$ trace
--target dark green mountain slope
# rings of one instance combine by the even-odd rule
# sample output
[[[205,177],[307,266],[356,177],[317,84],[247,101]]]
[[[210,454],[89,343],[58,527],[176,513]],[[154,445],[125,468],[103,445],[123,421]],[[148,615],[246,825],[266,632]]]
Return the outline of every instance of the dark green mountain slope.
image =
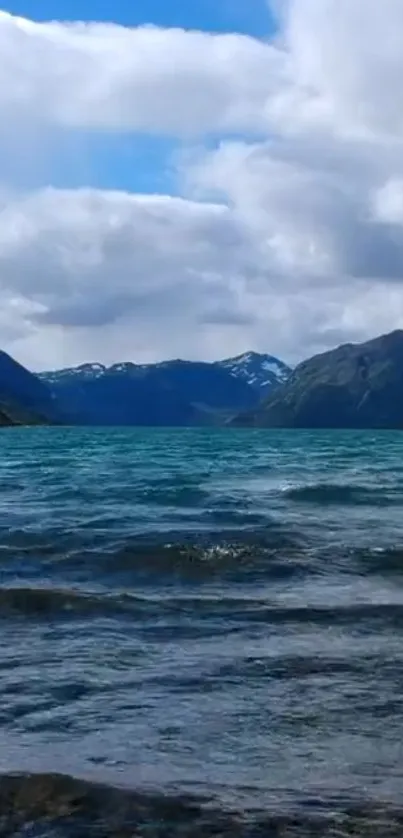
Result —
[[[20,426],[43,425],[51,424],[50,420],[45,417],[28,410],[24,409],[21,405],[0,403],[0,427]]]
[[[345,428],[378,428],[403,429],[403,331],[396,331],[361,344],[348,344],[305,361],[295,368],[287,382],[278,388],[256,409],[237,417],[235,424],[246,427]]]
[[[50,388],[35,375],[30,372],[4,352],[0,351],[0,426],[16,425],[47,424],[59,421],[60,415],[56,400]]]

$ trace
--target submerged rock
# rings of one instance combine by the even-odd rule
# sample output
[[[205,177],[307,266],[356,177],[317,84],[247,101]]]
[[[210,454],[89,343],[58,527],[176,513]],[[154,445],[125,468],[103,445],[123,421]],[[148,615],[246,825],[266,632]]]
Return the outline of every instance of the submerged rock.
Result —
[[[400,838],[403,833],[403,811],[392,807],[376,807],[370,804],[354,806],[338,812],[331,806],[331,814],[281,813],[231,813],[206,800],[186,796],[176,797],[130,791],[56,775],[9,775],[0,777],[0,836],[7,838],[110,838],[208,838],[297,838],[341,838],[354,835],[358,838]]]

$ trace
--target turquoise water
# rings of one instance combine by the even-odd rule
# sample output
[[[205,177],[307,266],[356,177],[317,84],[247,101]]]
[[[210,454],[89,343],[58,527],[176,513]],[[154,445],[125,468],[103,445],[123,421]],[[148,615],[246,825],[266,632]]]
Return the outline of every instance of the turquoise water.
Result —
[[[0,771],[53,771],[170,793],[188,791],[212,795],[225,806],[333,806],[348,798],[401,799],[403,770],[403,438],[400,434],[244,431],[13,429],[0,431]]]

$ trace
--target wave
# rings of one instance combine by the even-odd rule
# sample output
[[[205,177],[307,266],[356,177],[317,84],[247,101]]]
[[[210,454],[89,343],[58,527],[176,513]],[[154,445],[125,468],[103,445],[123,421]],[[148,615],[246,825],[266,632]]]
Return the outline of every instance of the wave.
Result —
[[[275,622],[290,612],[292,620],[299,609],[267,608],[264,601],[252,597],[198,596],[156,595],[142,596],[126,591],[114,594],[104,591],[92,592],[76,589],[20,587],[0,587],[0,617],[7,618],[11,616],[42,618],[78,619],[82,617],[105,616],[126,617],[144,622],[158,618],[176,618],[187,617],[193,620],[213,620],[219,618],[229,621],[227,628],[230,629],[230,622],[267,622],[271,613]],[[305,609],[300,609],[303,615]]]
[[[275,682],[294,682],[296,678],[301,685],[305,679],[359,676],[370,678],[375,666],[381,671],[385,665],[378,655],[346,659],[334,657],[286,655],[278,658],[262,657],[246,657],[242,659],[235,657],[233,661],[221,664],[212,662],[210,666],[206,665],[202,672],[196,675],[183,675],[179,673],[167,674],[158,674],[151,677],[149,683],[168,690],[170,695],[174,693],[192,693],[196,695],[219,693],[225,688],[247,683],[251,686],[259,686]],[[374,710],[370,707],[369,712]]]
[[[134,596],[127,599],[123,596],[116,596],[100,593],[95,593],[71,589],[40,588],[26,587],[2,587],[0,591],[0,617],[9,617],[15,615],[27,617],[46,618],[53,617],[72,618],[101,614],[107,615],[130,613],[134,616],[151,610],[151,601]]]
[[[38,531],[33,529],[11,529],[0,534],[0,565],[3,573],[11,580],[17,572],[19,578],[34,580],[43,578],[75,580],[81,584],[84,580],[107,581],[110,586],[126,584],[127,579],[158,584],[174,578],[197,582],[214,578],[249,580],[252,584],[258,577],[287,578],[305,573],[309,562],[304,552],[305,542],[295,530],[274,522],[252,526],[250,520],[248,528],[215,526],[209,525],[189,530],[170,527],[156,532],[140,532],[131,536],[127,531],[111,526],[107,532],[94,526],[94,530],[83,528]]]
[[[105,545],[103,536],[90,538],[85,542],[78,533],[58,534],[55,539],[40,537],[36,532],[10,532],[0,545],[0,562],[4,583],[9,590],[15,588],[14,605],[25,600],[20,581],[25,580],[28,590],[39,588],[37,596],[28,595],[27,608],[34,611],[77,610],[76,594],[66,593],[66,587],[78,588],[82,611],[96,610],[92,596],[82,593],[82,587],[108,589],[111,594],[122,589],[139,585],[159,590],[169,584],[202,585],[217,581],[226,584],[242,584],[248,589],[257,583],[298,582],[310,578],[357,576],[400,576],[403,572],[403,544],[382,545],[382,533],[379,538],[379,546],[352,544],[347,540],[329,544],[318,540],[316,532],[310,539],[300,534],[297,529],[284,527],[273,523],[264,528],[239,531],[224,530],[185,533],[176,531],[127,538],[124,533],[111,534],[110,542]],[[11,593],[0,595],[0,613],[11,601]],[[113,600],[111,596],[108,608],[113,610]],[[47,580],[49,588],[43,586],[43,580]]]
[[[368,801],[308,799],[297,806],[290,805],[288,810],[274,805],[268,810],[240,811],[226,809],[216,801],[185,794],[173,796],[157,792],[133,791],[54,774],[23,775],[4,775],[0,777],[0,829],[2,835],[17,836],[29,835],[38,838],[75,838],[82,835],[110,838],[121,836],[147,835],[151,838],[173,838],[194,835],[203,838],[219,835],[235,838],[254,838],[283,835],[292,838],[306,838],[355,835],[364,838],[400,838],[403,826],[403,810],[396,806]]]
[[[202,624],[206,625],[208,633],[214,634],[218,631],[217,620],[222,621],[224,631],[242,630],[245,625],[295,625],[337,626],[373,623],[400,628],[403,623],[403,602],[360,603],[333,605],[288,605],[256,597],[207,596],[165,595],[143,596],[124,591],[112,594],[106,591],[89,592],[84,590],[23,587],[2,587],[0,591],[0,618],[55,619],[69,620],[99,617],[123,619],[140,623],[146,631],[148,625],[156,634],[168,632],[172,634],[189,632],[199,635],[203,632]]]
[[[176,485],[178,486],[166,485],[148,486],[136,492],[133,499],[135,503],[147,506],[178,507],[179,508],[195,508],[205,506],[210,497],[209,492],[198,486],[192,485]]]
[[[110,553],[99,556],[98,570],[107,574],[136,576],[144,581],[148,578],[154,583],[159,577],[162,582],[165,577],[200,582],[218,578],[231,581],[241,580],[247,584],[252,584],[261,578],[276,580],[304,575],[309,571],[309,557],[303,554],[303,546],[297,537],[278,528],[269,528],[264,531],[215,533],[186,536],[177,541],[173,532],[165,543],[137,539]]]
[[[369,575],[383,575],[397,576],[403,573],[403,546],[399,546],[359,549],[352,550],[352,555],[356,563],[360,568],[361,571]]]
[[[386,506],[403,504],[403,494],[395,495],[382,486],[370,487],[365,485],[319,482],[310,484],[289,487],[284,489],[282,493],[288,500],[300,503],[324,505],[339,505]]]

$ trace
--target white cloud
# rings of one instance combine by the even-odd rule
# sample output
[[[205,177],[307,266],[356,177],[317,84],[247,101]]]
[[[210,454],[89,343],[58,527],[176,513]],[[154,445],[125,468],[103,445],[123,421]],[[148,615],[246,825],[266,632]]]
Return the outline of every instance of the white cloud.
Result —
[[[306,93],[301,98],[306,111],[312,117],[311,128],[315,120],[330,125],[339,134],[363,136],[385,134],[400,138],[403,127],[403,88],[399,82],[403,69],[403,4],[399,0],[300,0],[286,0],[285,30],[285,48],[292,60],[295,88]]]
[[[0,16],[0,109],[14,123],[38,122],[48,126],[121,130],[140,130],[187,135],[208,131],[247,129],[261,126],[264,102],[271,88],[275,94],[278,74],[283,72],[281,57],[276,49],[253,38],[241,35],[221,35],[147,26],[131,29],[113,24],[37,23],[2,12]]]
[[[225,35],[145,26],[132,29],[110,23],[38,23],[2,12],[0,16],[0,110],[7,119],[2,125],[35,125],[112,130],[140,130],[189,136],[204,132],[280,130],[285,133],[327,131],[340,136],[400,135],[403,128],[403,89],[400,81],[403,70],[403,6],[400,0],[286,0],[282,2],[281,32],[270,42],[238,34]]]
[[[9,156],[30,148],[32,137],[46,145],[54,131],[143,131],[174,134],[201,143],[197,150],[188,147],[179,165],[178,179],[185,197],[143,196],[84,188],[74,191],[44,188],[29,194],[3,194],[0,217],[0,292],[3,345],[31,366],[49,366],[91,359],[111,361],[121,358],[153,359],[176,355],[212,358],[249,348],[266,349],[293,360],[343,340],[359,339],[403,325],[403,10],[402,0],[397,0],[369,0],[281,0],[281,28],[271,43],[237,35],[226,36],[146,27],[132,30],[110,24],[35,23],[0,14],[0,119]],[[205,133],[222,134],[222,142],[212,151],[202,147]],[[230,142],[227,132],[261,136]]]

